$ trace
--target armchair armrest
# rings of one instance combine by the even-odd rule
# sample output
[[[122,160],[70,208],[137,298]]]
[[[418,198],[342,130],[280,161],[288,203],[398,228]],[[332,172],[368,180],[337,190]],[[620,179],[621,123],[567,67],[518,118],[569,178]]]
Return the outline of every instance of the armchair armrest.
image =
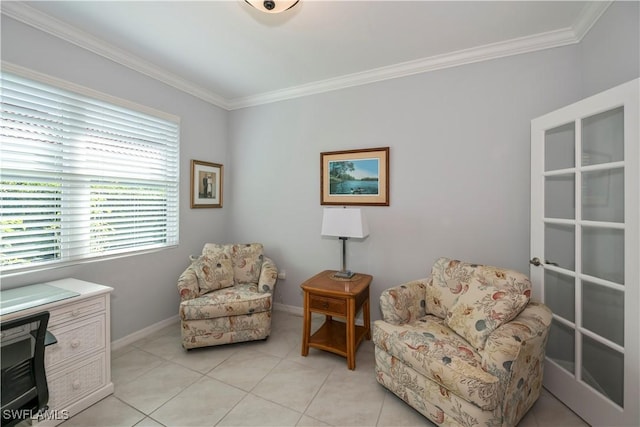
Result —
[[[525,309],[514,319],[495,330],[488,338],[484,349],[481,353],[483,369],[499,378],[504,400],[502,404],[504,417],[502,425],[516,425],[521,418],[535,402],[539,395],[542,385],[545,350],[552,318],[552,312],[547,306],[541,303],[531,301]]]
[[[181,302],[199,297],[200,291],[196,274],[190,266],[180,275],[177,285],[179,291]]]
[[[395,324],[403,324],[425,316],[426,314],[426,306],[425,302],[426,294],[426,284],[428,280],[427,278],[412,281],[386,290],[380,295],[380,307],[384,322]]]
[[[263,257],[262,267],[258,283],[258,291],[263,293],[267,293],[272,292],[277,280],[278,272],[277,267],[273,261],[267,257]]]

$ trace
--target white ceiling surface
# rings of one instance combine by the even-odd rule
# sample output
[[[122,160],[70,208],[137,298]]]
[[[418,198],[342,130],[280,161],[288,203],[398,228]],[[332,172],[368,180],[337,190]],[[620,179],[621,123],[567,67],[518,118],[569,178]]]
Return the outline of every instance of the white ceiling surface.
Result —
[[[233,109],[442,68],[578,42],[611,2],[575,1],[353,1],[301,0],[293,9],[277,15],[260,13],[242,0],[220,1],[82,1],[2,2],[2,13],[44,30],[186,91],[226,109]]]

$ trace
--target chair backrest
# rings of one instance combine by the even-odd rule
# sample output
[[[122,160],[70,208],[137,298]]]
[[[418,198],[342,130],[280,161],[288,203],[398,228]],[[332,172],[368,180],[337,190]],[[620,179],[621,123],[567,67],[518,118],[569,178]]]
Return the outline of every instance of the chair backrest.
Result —
[[[500,288],[505,287],[511,288],[519,293],[530,294],[531,284],[527,276],[519,272],[492,266],[467,263],[443,257],[436,260],[432,268],[430,280],[427,284],[426,294],[426,303],[427,313],[435,315],[441,318],[445,318],[448,312],[455,302],[459,294],[465,291],[465,287],[473,286],[477,282],[489,284]]]
[[[1,323],[0,327],[2,333],[1,390],[1,402],[2,426],[13,426],[22,420],[36,415],[38,411],[46,406],[49,396],[44,364],[45,340],[49,316],[49,312],[44,312]]]
[[[236,284],[241,283],[257,283],[259,279],[264,257],[263,252],[263,245],[259,243],[239,244],[226,244],[206,243],[203,248],[202,255],[215,257],[222,253],[226,254],[231,258],[234,274],[234,281]]]

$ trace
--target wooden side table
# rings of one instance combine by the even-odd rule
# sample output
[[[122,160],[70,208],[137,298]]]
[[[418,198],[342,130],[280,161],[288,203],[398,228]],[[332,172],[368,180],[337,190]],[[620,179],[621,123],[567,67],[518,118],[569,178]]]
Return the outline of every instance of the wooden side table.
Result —
[[[333,279],[334,270],[326,270],[305,281],[301,286],[304,292],[304,317],[302,351],[302,356],[307,356],[310,347],[332,352],[347,358],[347,363],[350,370],[355,370],[355,351],[364,338],[371,340],[370,319],[369,287],[373,276],[357,273],[351,280]],[[321,313],[325,315],[325,323],[311,336],[311,312]],[[364,326],[355,325],[355,316],[362,308]],[[346,323],[333,320],[333,316],[345,318]]]

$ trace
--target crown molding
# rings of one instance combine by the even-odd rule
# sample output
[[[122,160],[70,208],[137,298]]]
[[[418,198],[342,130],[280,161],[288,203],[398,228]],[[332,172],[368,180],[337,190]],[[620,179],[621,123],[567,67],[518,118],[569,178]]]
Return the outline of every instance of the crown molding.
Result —
[[[401,63],[360,72],[325,80],[253,96],[229,100],[229,106],[231,110],[243,108],[326,92],[407,76],[505,57],[573,44],[578,42],[572,29],[567,28],[531,36],[524,37],[444,54]]]
[[[3,1],[1,7],[1,13],[9,17],[59,38],[124,66],[153,78],[219,107],[228,110],[229,108],[227,100],[221,96],[165,70],[150,62],[142,59],[124,50],[114,46],[92,35],[48,15],[21,2],[15,1]]]
[[[572,27],[578,41],[581,41],[588,32],[604,13],[613,2],[613,0],[608,1],[591,1],[587,3],[574,23]]]
[[[1,12],[5,15],[97,54],[226,110],[233,110],[281,101],[423,73],[474,63],[579,43],[582,39],[613,2],[607,1],[588,2],[572,26],[567,28],[439,55],[401,63],[283,89],[239,98],[228,99],[165,70],[126,51],[109,44],[102,40],[39,11],[21,2],[3,1]]]

